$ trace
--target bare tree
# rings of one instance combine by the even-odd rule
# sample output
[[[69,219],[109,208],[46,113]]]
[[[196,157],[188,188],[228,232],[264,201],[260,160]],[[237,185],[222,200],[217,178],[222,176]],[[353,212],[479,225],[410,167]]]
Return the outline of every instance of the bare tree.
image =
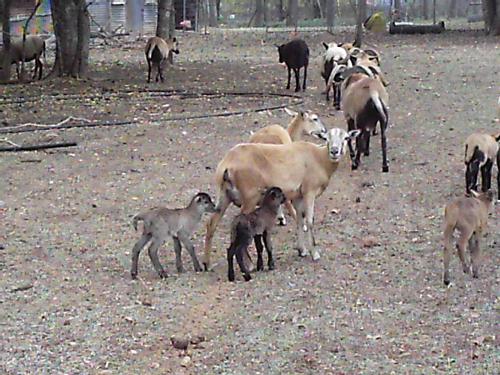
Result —
[[[217,27],[218,25],[218,21],[216,9],[216,0],[205,0],[208,2],[209,8],[209,26],[213,27]]]
[[[425,20],[429,19],[429,4],[428,0],[422,0],[422,16]]]
[[[265,5],[264,0],[256,0],[255,3],[256,3],[255,18],[254,25],[258,27],[264,26],[265,14]]]
[[[326,24],[329,31],[332,31],[334,26],[336,9],[336,0],[326,0]]]
[[[357,47],[361,47],[362,42],[363,38],[363,23],[366,18],[366,8],[367,10],[366,4],[366,0],[358,0],[357,13],[356,33],[355,34],[355,46]]]
[[[8,81],[10,77],[11,60],[6,56],[9,56],[10,44],[10,8],[11,0],[0,0],[0,7],[2,26],[3,52],[4,59],[0,63],[0,81]]]
[[[173,0],[158,0],[158,6],[157,23],[156,36],[160,37],[164,39],[168,39],[174,35],[170,35],[171,12],[173,5]]]
[[[276,5],[276,10],[278,14],[278,20],[281,21],[285,20],[286,16],[286,13],[284,7],[284,0],[277,0]]]
[[[485,30],[487,34],[500,35],[500,0],[483,0],[483,9],[485,25]]]
[[[286,25],[289,26],[295,26],[295,28],[298,24],[298,0],[288,0],[288,8],[286,21]]]

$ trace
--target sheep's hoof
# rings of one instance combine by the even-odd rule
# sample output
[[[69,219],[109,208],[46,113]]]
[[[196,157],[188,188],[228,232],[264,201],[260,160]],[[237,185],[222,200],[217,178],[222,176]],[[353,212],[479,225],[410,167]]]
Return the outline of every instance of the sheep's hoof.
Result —
[[[450,280],[446,278],[444,279],[443,280],[444,285],[448,286],[450,284]]]
[[[228,279],[230,282],[234,282],[235,281],[235,277],[233,273],[233,275],[229,274],[231,275],[228,275]]]
[[[263,263],[262,262],[260,263],[258,262],[256,270],[259,271],[263,271],[264,269]]]
[[[163,279],[168,277],[168,275],[166,271],[162,270],[163,271],[158,272],[160,278]]]
[[[364,156],[369,156],[370,154],[370,152],[369,151],[365,151],[364,154]]]
[[[177,267],[177,271],[180,275],[180,273],[185,273],[185,269],[183,267],[179,267],[178,269]],[[201,269],[200,270],[201,272]]]
[[[358,169],[358,165],[356,164],[352,164],[351,166],[351,170],[357,170]]]
[[[300,92],[300,88],[296,88],[295,91],[296,92]]]
[[[340,110],[340,105],[335,105],[335,109],[338,110]]]
[[[298,252],[299,252],[299,256],[301,257],[305,257],[309,255],[309,251],[306,249],[299,249]]]
[[[137,272],[131,272],[131,278],[134,280],[138,279],[137,278]]]
[[[275,269],[275,266],[274,262],[270,262],[268,265],[268,266],[269,271],[271,271]]]
[[[245,281],[247,282],[251,280],[252,278],[250,274],[244,274],[243,276]]]
[[[382,168],[382,172],[386,173],[389,172],[389,167],[387,166],[383,166]]]
[[[209,271],[208,264],[205,262],[203,262],[203,268],[205,272],[208,272]]]

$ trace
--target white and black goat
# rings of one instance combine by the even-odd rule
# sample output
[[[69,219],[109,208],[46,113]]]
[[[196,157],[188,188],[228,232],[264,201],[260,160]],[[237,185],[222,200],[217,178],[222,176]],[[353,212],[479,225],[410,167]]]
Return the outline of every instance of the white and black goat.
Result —
[[[306,91],[307,70],[309,62],[309,49],[305,41],[300,39],[295,39],[288,43],[277,46],[279,55],[279,62],[286,64],[288,71],[288,79],[286,89],[290,89],[291,72],[292,68],[295,74],[296,85],[295,92],[300,92],[300,69],[304,67],[304,73],[302,89]]]
[[[496,158],[498,171],[497,177],[498,193],[498,198],[500,201],[500,155],[498,142],[500,141],[500,133],[492,135],[483,133],[473,133],[466,138],[465,147],[465,156],[464,160],[466,167],[466,191],[469,195],[472,189],[477,191],[477,183],[479,171],[481,169],[481,183],[482,191],[485,192],[491,188],[491,177],[493,164]]]
[[[40,37],[36,35],[28,35],[25,40],[23,49],[23,38],[16,38],[11,41],[10,48],[8,52],[8,57],[6,56],[4,51],[0,49],[0,69],[2,69],[4,58],[10,58],[10,64],[16,64],[16,70],[18,79],[20,79],[21,72],[20,71],[20,65],[24,57],[24,62],[35,61],[35,67],[33,77],[34,80],[37,76],[38,71],[38,79],[42,79],[43,68],[43,64],[41,60],[42,54],[45,56],[45,41]]]
[[[145,49],[145,53],[148,65],[148,84],[151,80],[151,71],[154,66],[156,66],[158,71],[155,80],[157,83],[160,78],[161,82],[165,81],[164,80],[163,75],[163,67],[167,60],[172,59],[172,53],[179,54],[179,52],[176,38],[165,40],[156,36],[149,39],[146,45]]]

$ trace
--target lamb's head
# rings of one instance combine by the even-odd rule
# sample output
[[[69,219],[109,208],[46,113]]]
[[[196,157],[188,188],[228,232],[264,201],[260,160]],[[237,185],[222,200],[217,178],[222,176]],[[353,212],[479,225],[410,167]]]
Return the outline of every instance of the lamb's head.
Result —
[[[286,113],[291,116],[295,117],[299,121],[301,121],[302,125],[303,131],[306,135],[310,135],[316,137],[320,139],[326,140],[327,130],[317,114],[313,113],[310,111],[304,111],[296,112],[289,109],[285,108]]]
[[[346,153],[347,149],[347,144],[349,140],[353,140],[362,133],[360,130],[352,130],[348,132],[343,129],[337,128],[332,128],[327,134],[327,145],[328,149],[329,157],[332,161],[336,162],[340,160],[342,156]]]
[[[471,189],[471,194],[473,198],[475,198],[479,200],[485,204],[489,213],[492,210],[494,201],[494,195],[492,190],[488,190],[485,192],[479,192],[472,190]]]
[[[168,40],[169,49],[174,53],[177,54],[179,54],[178,43],[176,38],[175,37],[173,38]]]
[[[285,58],[284,51],[285,44],[281,44],[283,45],[276,45],[277,49],[278,49],[279,57],[279,63],[283,63],[285,62]]]
[[[272,187],[268,189],[267,189],[262,200],[262,201],[261,205],[270,207],[276,209],[285,202],[286,199],[284,194],[281,188],[277,187]]]
[[[207,193],[206,193],[201,192],[196,194],[192,201],[196,206],[199,212],[215,213],[216,211],[216,207],[211,198]]]

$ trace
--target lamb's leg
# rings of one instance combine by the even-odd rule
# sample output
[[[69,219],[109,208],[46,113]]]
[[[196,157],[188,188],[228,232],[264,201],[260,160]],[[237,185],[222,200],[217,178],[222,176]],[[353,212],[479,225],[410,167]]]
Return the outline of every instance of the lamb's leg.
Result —
[[[469,163],[468,163],[466,171],[466,185],[467,193],[470,194],[470,189],[478,191],[477,190],[477,182],[479,171],[479,160],[474,160]]]
[[[217,212],[212,215],[206,225],[207,230],[205,238],[204,256],[203,260],[203,264],[205,271],[208,271],[210,264],[210,256],[213,238],[215,232],[219,222],[223,216],[228,207],[231,202],[224,193],[221,193],[217,207]]]
[[[268,231],[264,231],[263,237],[268,257],[268,269],[270,270],[274,270],[275,266],[273,256],[273,247],[271,239],[271,237]]]
[[[234,253],[234,244],[233,242],[227,250],[228,271],[228,280],[232,282],[235,280],[234,268],[233,259],[235,254]]]
[[[469,246],[471,257],[472,274],[474,278],[479,278],[479,274],[480,254],[480,247],[479,234],[475,232],[472,236],[469,241]]]
[[[41,54],[38,59],[39,65],[39,75],[38,79],[41,80],[43,75],[43,64],[41,60],[40,61]]]
[[[443,252],[443,281],[445,285],[449,285],[450,283],[449,265],[450,263],[452,249],[451,238],[452,240],[453,227],[446,227],[444,231]]]
[[[308,64],[304,65],[304,69],[303,86],[303,91],[306,91],[306,87],[307,73],[308,65],[306,65]],[[298,69],[298,73],[300,70],[301,69]]]
[[[176,258],[176,268],[178,273],[184,273],[185,271],[183,267],[181,252],[182,252],[182,247],[178,237],[173,237],[174,246],[174,250]]]
[[[285,202],[285,205],[289,214],[293,219],[295,222],[297,219],[297,214],[295,210],[291,201],[287,199]]]
[[[300,76],[299,69],[294,68],[294,70],[296,85],[295,92],[299,92],[300,90]]]
[[[147,60],[148,66],[148,78],[147,82],[150,83],[151,79],[151,72],[152,68],[151,66],[151,62],[148,58]]]
[[[356,152],[354,160],[352,162],[351,169],[355,171],[358,167],[360,163],[361,154],[364,149],[365,140],[364,135],[365,130],[363,130],[363,134],[362,134],[356,138]]]
[[[148,253],[151,260],[155,269],[160,277],[161,278],[166,278],[168,275],[166,271],[163,268],[159,260],[158,255],[158,250],[161,245],[162,245],[163,241],[163,240],[156,238],[154,238],[148,250]]]
[[[179,240],[180,240],[187,250],[192,259],[193,265],[196,272],[201,272],[202,268],[199,263],[196,255],[194,247],[188,235],[182,231],[178,233]]]
[[[365,130],[365,143],[364,156],[369,156],[370,152],[370,137],[371,135],[369,130]]]
[[[352,140],[349,136],[348,143],[348,145],[351,162],[353,162],[355,157],[355,154],[354,149],[352,144]],[[348,127],[348,131],[356,130],[355,129],[355,124],[354,119],[348,119],[347,121]]]
[[[263,258],[262,256],[263,250],[262,235],[256,235],[255,237],[254,235],[254,240],[255,246],[257,250],[257,271],[263,271],[264,267],[263,266]]]
[[[237,246],[235,253],[236,251],[236,258],[241,271],[243,274],[244,280],[247,281],[251,280],[251,276],[245,264],[243,256],[247,251],[248,244],[244,243],[242,243]]]
[[[491,187],[491,173],[493,164],[492,160],[488,159],[485,164],[481,167],[481,175],[482,191],[484,192],[488,191]]]
[[[287,66],[288,72],[288,79],[286,89],[288,90],[290,89],[291,73],[291,68]]]
[[[131,275],[132,279],[136,279],[137,278],[138,270],[138,261],[139,255],[141,251],[144,247],[150,240],[151,239],[151,235],[145,234],[143,234],[141,238],[137,241],[132,250],[132,256]]]
[[[463,268],[463,272],[465,273],[469,273],[470,269],[468,265],[467,264],[465,254],[468,241],[471,235],[471,233],[466,233],[462,232],[458,240],[457,245],[457,252]]]
[[[304,216],[305,218],[304,204],[302,199],[297,199],[293,201],[293,202],[297,215],[297,236],[299,256],[305,257],[310,254],[305,245],[304,234]]]
[[[158,65],[159,73],[161,82],[164,82],[163,71],[164,65],[161,61]]]

